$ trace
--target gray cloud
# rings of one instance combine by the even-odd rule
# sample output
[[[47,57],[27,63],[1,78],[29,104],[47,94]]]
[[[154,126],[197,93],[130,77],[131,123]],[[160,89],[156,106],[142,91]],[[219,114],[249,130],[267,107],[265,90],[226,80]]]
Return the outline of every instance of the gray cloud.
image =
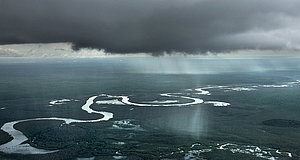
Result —
[[[208,51],[215,52],[223,52],[247,49],[259,49],[278,50],[285,49],[296,50],[300,49],[300,5],[300,1],[294,0],[183,0],[80,0],[0,0],[0,44],[33,43],[72,42],[74,49],[85,48],[91,48],[104,49],[108,52],[117,53],[134,53],[145,52],[154,54],[158,54],[162,52],[168,52],[203,53]]]

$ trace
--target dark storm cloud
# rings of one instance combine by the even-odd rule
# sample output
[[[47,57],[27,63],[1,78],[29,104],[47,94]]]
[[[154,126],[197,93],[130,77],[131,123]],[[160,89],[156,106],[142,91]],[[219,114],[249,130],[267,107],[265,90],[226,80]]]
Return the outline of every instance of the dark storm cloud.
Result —
[[[0,0],[0,44],[29,43],[72,42],[75,49],[84,48],[91,48],[104,49],[108,52],[119,53],[130,53],[147,52],[157,54],[165,51],[170,52],[174,51],[178,52],[195,53],[211,51],[212,52],[220,52],[237,50],[242,49],[269,49],[273,50],[284,49],[299,49],[300,35],[299,29],[300,11],[300,0],[254,0]]]

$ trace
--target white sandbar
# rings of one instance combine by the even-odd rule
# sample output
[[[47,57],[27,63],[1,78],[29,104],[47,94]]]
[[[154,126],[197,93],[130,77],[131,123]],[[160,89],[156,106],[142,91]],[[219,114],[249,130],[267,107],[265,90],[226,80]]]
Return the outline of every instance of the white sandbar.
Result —
[[[231,105],[231,104],[226,102],[212,101],[205,101],[204,104],[212,104],[213,106],[220,107],[225,107]]]
[[[128,105],[132,105],[142,107],[172,107],[187,106],[191,105],[200,104],[204,102],[202,99],[190,97],[185,96],[173,95],[173,93],[167,93],[163,94],[159,94],[162,96],[171,97],[181,98],[186,99],[193,100],[193,102],[178,104],[153,104],[139,103],[131,102],[129,101],[129,97],[127,96],[119,96],[123,99],[120,100],[124,103]]]

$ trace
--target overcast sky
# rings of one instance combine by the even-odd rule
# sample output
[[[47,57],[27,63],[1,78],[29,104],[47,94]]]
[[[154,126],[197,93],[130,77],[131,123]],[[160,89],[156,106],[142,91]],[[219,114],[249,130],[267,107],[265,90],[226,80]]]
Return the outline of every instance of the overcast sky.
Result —
[[[268,50],[278,51],[283,50],[298,51],[300,47],[300,0],[295,0],[0,0],[0,44],[46,43],[61,42],[72,42],[74,49],[86,48],[103,49],[107,52],[116,53],[148,53],[156,55],[165,52],[183,52],[189,54],[212,52],[232,52],[238,50]]]

